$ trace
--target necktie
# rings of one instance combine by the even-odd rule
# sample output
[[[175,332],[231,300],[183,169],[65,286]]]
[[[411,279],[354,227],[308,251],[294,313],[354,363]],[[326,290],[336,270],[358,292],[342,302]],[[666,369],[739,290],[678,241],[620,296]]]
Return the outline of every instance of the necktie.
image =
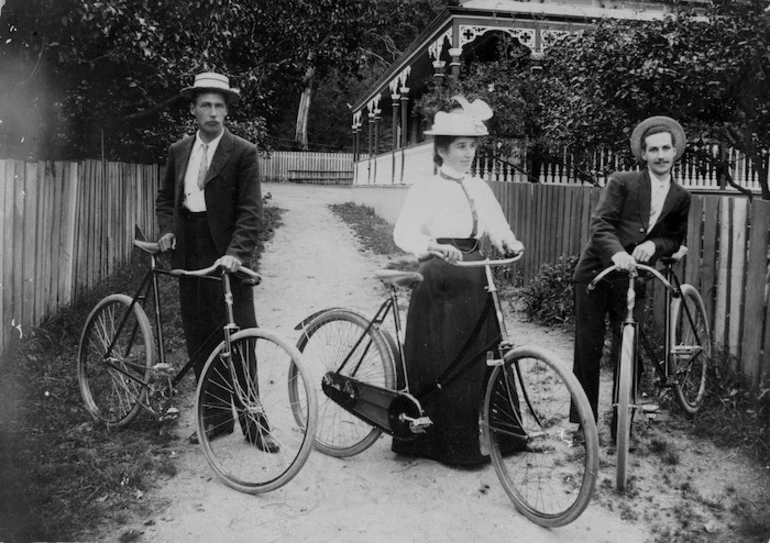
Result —
[[[456,178],[447,174],[443,171],[439,169],[439,173],[442,178],[453,181],[459,184],[463,191],[469,204],[472,215],[472,231],[469,237],[473,238],[476,236],[478,229],[478,216],[475,202],[463,182],[463,178]]]
[[[207,162],[207,156],[208,144],[204,143],[202,144],[202,148],[203,146],[197,181],[197,185],[200,190],[204,190],[206,176],[208,167]]]

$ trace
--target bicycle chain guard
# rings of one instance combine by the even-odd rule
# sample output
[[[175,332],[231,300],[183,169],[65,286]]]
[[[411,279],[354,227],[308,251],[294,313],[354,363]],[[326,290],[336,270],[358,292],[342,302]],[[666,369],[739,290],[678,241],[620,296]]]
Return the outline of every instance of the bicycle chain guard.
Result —
[[[322,390],[330,399],[349,412],[385,433],[404,439],[412,439],[416,433],[422,433],[431,423],[429,419],[423,415],[422,409],[418,401],[409,395],[390,389],[368,384],[350,377],[328,371],[322,380]]]

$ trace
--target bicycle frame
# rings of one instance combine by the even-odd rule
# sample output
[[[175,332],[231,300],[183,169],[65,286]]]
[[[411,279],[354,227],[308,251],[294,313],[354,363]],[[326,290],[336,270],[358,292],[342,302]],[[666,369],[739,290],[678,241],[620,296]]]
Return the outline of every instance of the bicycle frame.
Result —
[[[222,277],[214,277],[206,274],[217,268],[218,263],[207,269],[192,273],[181,270],[173,270],[158,267],[156,255],[150,252],[150,266],[132,297],[132,301],[118,326],[116,334],[104,355],[104,363],[127,378],[135,382],[146,386],[151,383],[138,378],[110,362],[109,358],[117,340],[136,303],[145,310],[151,288],[153,297],[153,312],[155,319],[155,324],[154,328],[158,338],[156,344],[159,363],[165,365],[165,347],[160,304],[160,291],[158,277],[162,275],[173,277],[188,275],[196,276],[205,279],[224,282],[224,300],[226,308],[226,322],[224,326],[224,340],[227,347],[222,355],[228,358],[227,362],[229,366],[231,336],[240,329],[234,322],[233,303],[229,273],[222,271]],[[214,337],[219,334],[219,329],[211,333],[186,363],[171,379],[171,386],[175,387],[187,374],[193,366],[195,360],[201,355],[205,345]],[[133,343],[137,331],[137,327],[131,333],[129,345]]]

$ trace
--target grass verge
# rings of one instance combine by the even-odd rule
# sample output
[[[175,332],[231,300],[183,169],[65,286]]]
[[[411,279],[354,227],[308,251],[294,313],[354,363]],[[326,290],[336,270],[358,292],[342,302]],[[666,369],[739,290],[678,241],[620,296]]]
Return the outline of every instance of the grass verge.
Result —
[[[173,447],[177,441],[167,423],[160,423],[145,413],[127,428],[111,431],[93,422],[83,406],[77,382],[76,357],[81,328],[93,306],[104,296],[117,292],[133,293],[146,269],[147,259],[135,254],[128,264],[78,300],[76,304],[59,312],[14,345],[0,367],[0,541],[65,541],[89,539],[99,526],[108,523],[120,525],[156,506],[149,491],[156,483],[176,475]],[[184,351],[184,341],[180,326],[177,282],[161,280],[165,341],[172,363],[180,360]],[[260,256],[266,243],[280,224],[283,209],[265,205],[265,223],[251,265],[258,269]],[[180,394],[193,394],[193,379],[183,379]],[[130,541],[137,535],[128,530],[115,539]]]

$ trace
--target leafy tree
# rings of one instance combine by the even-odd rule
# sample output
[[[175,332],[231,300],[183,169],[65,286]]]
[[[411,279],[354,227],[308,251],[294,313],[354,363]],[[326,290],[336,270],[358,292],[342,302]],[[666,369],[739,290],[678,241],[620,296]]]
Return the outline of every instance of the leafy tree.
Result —
[[[711,162],[725,178],[726,182],[733,183],[725,157],[711,156],[707,149],[708,144],[723,143],[740,150],[752,159],[756,167],[764,199],[770,199],[767,183],[767,151],[770,147],[770,19],[765,0],[714,0],[711,8],[703,15],[681,11],[660,21],[643,23],[603,20],[593,30],[566,38],[560,45],[549,49],[544,59],[538,94],[543,104],[543,130],[548,139],[568,146],[580,157],[601,146],[608,148],[628,164],[632,161],[628,147],[629,130],[638,122],[651,115],[670,115],[684,124],[692,144],[690,153],[698,154],[701,161]]]
[[[0,149],[2,155],[54,158],[80,158],[99,155],[103,145],[107,158],[151,162],[162,160],[167,144],[189,128],[189,115],[176,94],[200,72],[210,70],[228,73],[234,85],[241,88],[243,100],[230,112],[231,128],[255,141],[262,141],[267,128],[284,114],[278,107],[286,96],[297,96],[308,83],[309,72],[320,78],[338,68],[355,74],[361,36],[371,28],[385,30],[388,19],[380,20],[382,6],[374,0],[284,0],[280,2],[257,2],[242,0],[8,0],[0,15],[0,116],[3,122]],[[393,8],[408,4],[407,0],[387,0]]]

